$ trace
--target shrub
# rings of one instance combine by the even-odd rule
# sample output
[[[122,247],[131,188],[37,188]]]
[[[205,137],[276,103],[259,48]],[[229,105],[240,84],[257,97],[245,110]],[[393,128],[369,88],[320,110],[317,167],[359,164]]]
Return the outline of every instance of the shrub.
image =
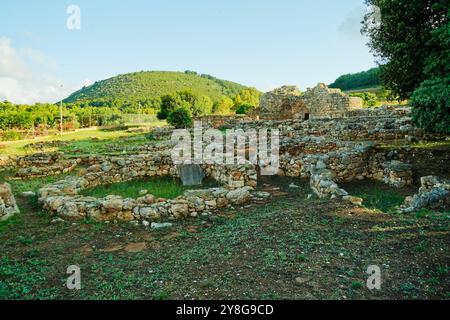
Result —
[[[450,76],[446,78],[439,78],[437,77],[423,82],[414,92],[411,99],[411,104],[413,108],[412,115],[414,123],[428,131],[435,132],[441,132],[450,133]]]
[[[21,133],[13,130],[6,130],[8,131],[4,131],[2,135],[2,140],[5,141],[12,141],[21,140],[23,137]]]
[[[242,114],[246,115],[247,114],[254,108],[254,106],[245,104],[241,105],[236,109],[236,114]]]
[[[216,102],[213,107],[213,113],[216,114],[222,115],[226,115],[231,113],[231,110],[234,104],[233,100],[228,97],[224,96],[225,97],[222,97],[220,101]]]
[[[167,118],[167,122],[171,125],[178,129],[184,128],[191,127],[193,123],[193,121],[191,113],[188,109],[182,107],[178,107],[173,111],[168,114]]]
[[[166,95],[161,97],[161,101],[160,110],[157,115],[158,119],[163,120],[167,118],[169,114],[177,108],[181,107],[186,109],[190,111],[195,117],[210,114],[212,111],[213,103],[211,99],[207,96],[200,96],[196,94],[189,90],[185,90]]]
[[[372,107],[376,105],[377,101],[377,97],[375,94],[368,92],[363,92],[359,93],[350,93],[349,97],[358,97],[362,99],[365,107]]]

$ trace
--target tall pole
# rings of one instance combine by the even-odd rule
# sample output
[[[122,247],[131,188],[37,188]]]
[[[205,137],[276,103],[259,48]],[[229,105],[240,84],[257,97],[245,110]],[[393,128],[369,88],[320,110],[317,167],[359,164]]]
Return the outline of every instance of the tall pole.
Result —
[[[62,100],[61,98],[60,105],[60,133],[62,136],[63,132],[63,113]],[[61,90],[63,87],[63,85],[61,85]]]
[[[139,106],[138,111],[138,120],[139,124],[142,124],[142,120],[141,113],[142,112],[141,109],[141,103],[139,103],[138,106]]]

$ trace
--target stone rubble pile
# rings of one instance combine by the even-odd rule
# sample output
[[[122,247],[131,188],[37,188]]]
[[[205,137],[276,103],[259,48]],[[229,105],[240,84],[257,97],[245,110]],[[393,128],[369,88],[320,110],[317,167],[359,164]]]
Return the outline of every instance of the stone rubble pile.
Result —
[[[433,209],[448,208],[450,205],[450,180],[441,178],[434,176],[427,176],[421,178],[421,186],[419,189],[418,193],[413,196],[406,198],[404,203],[399,210],[402,213],[410,213],[425,208]]]
[[[10,186],[8,183],[2,183],[4,184],[0,184],[0,221],[4,221],[10,218],[14,215],[19,213],[20,212],[15,200],[15,199]]]

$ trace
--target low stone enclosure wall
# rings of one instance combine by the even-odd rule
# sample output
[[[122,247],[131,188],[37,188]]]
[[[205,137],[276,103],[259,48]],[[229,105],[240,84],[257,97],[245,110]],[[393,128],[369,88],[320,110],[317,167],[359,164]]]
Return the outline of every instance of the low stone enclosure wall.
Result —
[[[157,199],[151,195],[135,199],[126,199],[116,196],[110,196],[100,199],[79,195],[81,190],[102,185],[127,181],[142,177],[178,176],[178,170],[172,163],[169,151],[150,154],[131,155],[124,157],[113,157],[101,156],[84,158],[82,162],[89,164],[89,168],[79,170],[78,176],[71,176],[66,179],[44,187],[39,190],[39,201],[45,209],[63,217],[79,218],[88,217],[98,220],[157,220],[163,218],[178,218],[196,215],[225,207],[230,204],[240,204],[249,200],[253,189],[257,186],[257,167],[250,163],[242,165],[202,165],[203,170],[207,176],[212,178],[224,186],[207,190],[187,191],[181,196],[173,200]],[[368,142],[361,143],[353,142],[330,141],[316,137],[288,138],[282,142],[279,174],[295,177],[309,177],[312,190],[320,197],[342,198],[358,205],[362,201],[348,195],[346,191],[339,188],[337,183],[370,178],[379,180],[396,187],[403,187],[412,183],[412,166],[390,158],[377,150],[374,143]]]
[[[434,176],[426,176],[421,178],[421,186],[418,193],[413,196],[406,198],[404,203],[399,210],[400,213],[410,213],[425,208],[437,209],[442,208],[450,208],[450,180],[441,178]]]
[[[148,195],[135,199],[125,199],[119,196],[109,196],[102,198],[87,197],[79,194],[81,190],[107,184],[132,180],[141,177],[157,177],[168,176],[177,177],[178,173],[176,168],[171,162],[169,152],[150,155],[138,155],[125,158],[116,157],[107,159],[103,158],[100,164],[99,158],[93,157],[88,160],[93,164],[88,168],[79,172],[79,176],[71,176],[65,179],[41,188],[38,193],[39,201],[46,210],[65,218],[83,218],[87,217],[97,220],[120,220],[129,221],[133,220],[152,221],[157,221],[161,219],[175,219],[209,213],[213,210],[231,205],[243,204],[250,199],[252,190],[256,185],[257,173],[254,166],[250,164],[221,166],[215,165],[202,165],[205,174],[222,184],[222,187],[199,190],[189,190],[175,199],[157,199],[152,195]]]

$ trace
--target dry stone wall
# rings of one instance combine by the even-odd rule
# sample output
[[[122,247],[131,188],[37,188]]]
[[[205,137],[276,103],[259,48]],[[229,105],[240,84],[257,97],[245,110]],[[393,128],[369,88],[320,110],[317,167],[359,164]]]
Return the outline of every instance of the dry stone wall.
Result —
[[[309,89],[303,94],[294,86],[285,86],[266,93],[261,97],[259,109],[259,115],[261,119],[271,119],[275,120],[286,119],[295,119],[308,120],[312,118],[329,117],[336,117],[344,115],[348,111],[356,109],[361,109],[363,105],[362,99],[355,97],[350,97],[338,89],[330,89],[324,83],[319,83],[316,87]]]
[[[421,186],[418,193],[411,197],[407,197],[404,203],[399,210],[399,212],[404,213],[410,213],[424,208],[435,209],[446,209],[450,208],[450,180],[441,178],[434,176],[427,176],[421,178]]]
[[[0,184],[0,221],[4,221],[10,218],[14,215],[18,213],[19,213],[19,209],[17,205],[13,194],[10,185],[7,183],[2,183],[4,184]]]
[[[202,214],[209,214],[210,211],[230,205],[242,204],[250,199],[252,190],[256,185],[257,176],[255,167],[250,164],[223,166],[215,165],[202,165],[206,175],[216,179],[223,187],[204,190],[186,191],[184,195],[171,200],[157,199],[153,195],[148,195],[135,199],[125,199],[119,196],[108,196],[100,199],[79,195],[80,191],[101,185],[132,180],[140,177],[177,176],[179,172],[172,163],[169,152],[160,152],[155,154],[136,155],[125,157],[90,157],[83,160],[91,165],[87,169],[78,171],[79,176],[70,176],[65,179],[41,188],[38,193],[39,201],[45,209],[54,214],[67,218],[82,218],[87,217],[97,220],[112,220],[116,219],[128,221],[135,220],[155,221],[166,218],[175,219]]]
[[[16,175],[18,177],[34,177],[43,176],[58,175],[72,171],[80,163],[80,159],[64,159],[64,154],[61,152],[57,152],[55,153],[38,153],[22,157],[17,159],[17,166],[19,169]]]

